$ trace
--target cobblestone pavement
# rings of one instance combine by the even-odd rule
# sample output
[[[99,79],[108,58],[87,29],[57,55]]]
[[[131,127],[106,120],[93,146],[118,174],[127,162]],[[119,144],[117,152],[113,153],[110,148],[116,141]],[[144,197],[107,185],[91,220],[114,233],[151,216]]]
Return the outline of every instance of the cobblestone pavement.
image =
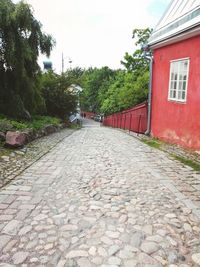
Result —
[[[165,169],[163,170],[168,172],[168,176],[173,180],[178,190],[179,191],[190,198],[200,209],[200,179],[199,172],[195,174],[193,171],[192,176],[190,171],[191,170],[189,167],[185,166],[185,168],[181,168],[181,167],[177,169],[177,166],[168,169],[168,166],[164,164],[164,166],[162,163],[162,166],[158,166],[159,170],[162,170],[163,167]],[[174,160],[174,155],[179,156],[185,159],[190,159],[194,161],[195,162],[200,163],[200,154],[194,151],[188,150],[175,145],[164,143],[161,144],[160,150],[164,151],[168,157]],[[130,134],[140,140],[141,140],[148,137],[141,136],[143,135],[138,136],[132,132]]]
[[[74,130],[70,129],[64,129],[60,131],[44,137],[37,139],[30,143],[25,147],[20,149],[8,149],[0,148],[0,188],[2,187],[17,176],[18,175],[25,169],[45,154],[64,138],[69,135],[73,133]]]
[[[66,138],[38,161],[33,164],[8,185],[0,191],[0,266],[24,266],[89,267],[93,266],[112,267],[122,266],[129,267],[157,267],[162,266],[177,267],[200,266],[200,207],[193,199],[193,194],[198,190],[200,183],[200,176],[190,169],[171,159],[163,152],[151,148],[132,137],[117,130],[101,127],[92,124],[85,127]],[[178,190],[174,177],[183,181],[187,179],[196,181],[197,188],[186,195]]]

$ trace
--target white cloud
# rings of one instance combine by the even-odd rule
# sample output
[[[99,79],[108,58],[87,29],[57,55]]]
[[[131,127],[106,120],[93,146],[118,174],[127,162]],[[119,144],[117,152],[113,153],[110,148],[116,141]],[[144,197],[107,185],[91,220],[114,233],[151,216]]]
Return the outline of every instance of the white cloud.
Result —
[[[106,65],[112,68],[116,68],[120,67],[120,63],[126,51],[130,53],[134,51],[134,44],[132,38],[132,30],[136,28],[153,27],[158,21],[162,13],[157,16],[150,11],[155,4],[160,5],[160,9],[164,11],[169,0],[141,0],[139,1],[129,0],[59,0],[55,1],[51,0],[27,0],[34,8],[36,18],[41,21],[44,30],[53,35],[56,40],[57,44],[52,53],[51,58],[54,67],[59,72],[61,69],[61,56],[62,51],[66,57],[69,56],[73,61],[72,66],[79,66],[83,67],[96,66],[98,67]],[[66,68],[69,66],[67,57],[65,61]]]

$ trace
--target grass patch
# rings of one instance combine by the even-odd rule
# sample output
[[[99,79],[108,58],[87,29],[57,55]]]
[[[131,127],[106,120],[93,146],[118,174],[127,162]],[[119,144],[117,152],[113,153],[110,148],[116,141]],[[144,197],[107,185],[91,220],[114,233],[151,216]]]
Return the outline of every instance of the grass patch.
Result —
[[[190,159],[187,159],[183,157],[172,154],[172,157],[184,164],[190,167],[196,171],[200,172],[200,164]]]
[[[5,132],[9,130],[23,130],[32,128],[33,129],[38,130],[46,126],[47,125],[59,125],[61,122],[62,121],[58,118],[46,116],[33,116],[32,120],[30,121],[20,121],[8,118],[2,115],[0,115],[0,131]]]
[[[0,147],[0,157],[3,156],[9,156],[10,154],[13,150],[7,148],[3,148],[1,149]],[[3,142],[2,145],[3,147]],[[0,145],[1,147],[1,143]]]
[[[82,125],[81,124],[71,123],[69,126],[70,129],[81,129],[82,127]]]
[[[141,141],[146,144],[150,146],[151,147],[158,149],[160,149],[161,145],[161,144],[158,140],[152,139],[148,140],[146,139],[142,139]]]

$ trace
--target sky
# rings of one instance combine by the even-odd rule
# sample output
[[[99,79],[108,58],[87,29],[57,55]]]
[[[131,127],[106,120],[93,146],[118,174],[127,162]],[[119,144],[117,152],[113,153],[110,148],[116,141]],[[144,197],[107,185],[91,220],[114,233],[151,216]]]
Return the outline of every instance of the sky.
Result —
[[[83,68],[108,66],[113,69],[122,68],[120,61],[123,59],[125,52],[133,53],[135,48],[132,36],[133,29],[138,28],[155,27],[171,0],[140,0],[138,1],[130,0],[44,0],[26,0],[33,8],[35,17],[43,24],[43,31],[52,35],[56,41],[56,45],[51,54],[50,59],[53,64],[53,68],[57,73],[61,73],[62,63],[62,52],[64,56],[64,70],[69,68],[78,66]],[[39,62],[41,66],[43,61],[48,58],[40,55]],[[71,59],[72,63],[68,63]]]

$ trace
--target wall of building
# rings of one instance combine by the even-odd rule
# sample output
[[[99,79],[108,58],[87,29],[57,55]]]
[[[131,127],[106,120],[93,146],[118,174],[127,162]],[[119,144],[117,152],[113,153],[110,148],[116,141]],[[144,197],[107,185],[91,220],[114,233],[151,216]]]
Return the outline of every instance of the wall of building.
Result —
[[[178,43],[154,50],[153,80],[152,105],[152,111],[151,132],[152,136],[157,137],[171,143],[175,143],[193,149],[200,149],[200,36],[198,36]],[[170,61],[182,58],[186,58],[190,58],[188,87],[187,90],[187,98],[185,103],[177,102],[168,100],[169,75],[170,73]]]

